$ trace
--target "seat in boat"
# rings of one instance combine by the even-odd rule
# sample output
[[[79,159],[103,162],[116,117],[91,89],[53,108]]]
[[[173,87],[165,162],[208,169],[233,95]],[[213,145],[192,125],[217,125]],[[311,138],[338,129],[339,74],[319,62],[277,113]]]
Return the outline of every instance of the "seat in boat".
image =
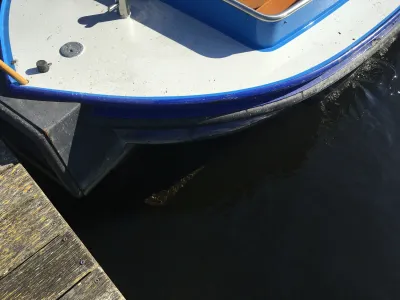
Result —
[[[251,8],[255,9],[259,12],[268,15],[275,15],[280,13],[284,11],[296,2],[298,1],[296,0],[238,0],[242,3]]]

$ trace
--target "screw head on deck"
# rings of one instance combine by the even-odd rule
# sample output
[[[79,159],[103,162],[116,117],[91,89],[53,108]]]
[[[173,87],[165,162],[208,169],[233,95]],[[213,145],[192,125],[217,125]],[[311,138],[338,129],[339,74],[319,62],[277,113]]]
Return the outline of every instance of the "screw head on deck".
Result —
[[[60,49],[60,54],[65,57],[70,58],[75,57],[81,54],[82,53],[84,48],[82,44],[78,42],[71,42],[64,44]]]

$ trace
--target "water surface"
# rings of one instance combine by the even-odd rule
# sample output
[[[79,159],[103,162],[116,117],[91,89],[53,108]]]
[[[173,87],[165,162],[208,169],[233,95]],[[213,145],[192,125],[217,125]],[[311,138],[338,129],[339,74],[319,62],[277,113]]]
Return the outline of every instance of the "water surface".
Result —
[[[400,299],[400,80],[395,76],[400,70],[400,43],[396,42],[385,56],[377,55],[367,68],[350,77],[346,90],[336,87],[256,127],[223,139],[199,143],[141,148],[108,176],[86,199],[75,201],[58,188],[45,180],[40,180],[42,187],[127,299],[358,299]],[[143,203],[151,194],[168,188],[195,170],[200,170],[162,206],[153,206]]]

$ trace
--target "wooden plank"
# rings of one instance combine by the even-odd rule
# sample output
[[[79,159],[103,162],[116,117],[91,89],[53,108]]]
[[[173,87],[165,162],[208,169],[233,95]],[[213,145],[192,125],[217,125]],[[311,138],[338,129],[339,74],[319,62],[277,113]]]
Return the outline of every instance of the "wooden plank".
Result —
[[[32,187],[32,181],[30,177],[21,165],[17,165],[9,168],[3,172],[0,176],[0,203],[1,207],[0,214],[0,218],[4,216],[8,212],[17,205],[21,204],[30,198],[31,193],[28,193]]]
[[[20,164],[19,164],[0,174],[0,278],[4,276],[41,248],[47,243],[55,237],[66,230],[65,225],[60,216],[49,201]]]
[[[51,203],[22,166],[0,140],[0,300],[11,299],[15,300],[22,299],[34,300],[53,299],[124,299],[120,293],[89,252],[72,231]]]
[[[68,232],[62,236],[57,237],[7,276],[0,280],[0,299],[4,300],[13,299],[57,299],[72,287],[95,267],[96,265],[89,253],[82,245],[73,233]]]
[[[60,300],[116,300],[123,299],[122,294],[117,290],[104,272],[101,268],[97,268],[76,285],[69,291],[65,295],[60,298]]]

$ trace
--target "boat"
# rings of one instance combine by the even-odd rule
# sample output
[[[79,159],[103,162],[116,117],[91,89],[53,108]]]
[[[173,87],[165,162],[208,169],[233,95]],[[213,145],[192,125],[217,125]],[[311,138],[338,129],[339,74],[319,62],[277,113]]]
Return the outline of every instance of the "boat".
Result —
[[[400,29],[400,0],[121,0],[35,0],[1,0],[0,17],[0,42],[3,74],[0,101],[0,118],[3,122],[3,138],[17,150],[35,159],[44,161],[55,177],[75,195],[84,195],[129,152],[139,144],[181,143],[219,137],[250,127],[320,92],[352,72],[370,57],[395,39]],[[20,138],[9,137],[14,130]]]

